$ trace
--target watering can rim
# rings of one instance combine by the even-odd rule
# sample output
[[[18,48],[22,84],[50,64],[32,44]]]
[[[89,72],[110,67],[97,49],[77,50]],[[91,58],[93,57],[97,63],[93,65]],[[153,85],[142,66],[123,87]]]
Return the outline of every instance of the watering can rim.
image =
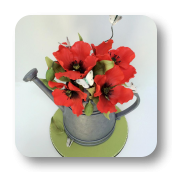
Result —
[[[97,110],[92,112],[94,113],[89,116],[93,115],[95,115],[102,113],[101,112]],[[63,106],[70,109],[71,110],[72,110],[71,107],[69,107]],[[80,115],[82,115],[87,116],[84,114],[84,113]],[[99,112],[97,113],[95,114],[95,112]]]

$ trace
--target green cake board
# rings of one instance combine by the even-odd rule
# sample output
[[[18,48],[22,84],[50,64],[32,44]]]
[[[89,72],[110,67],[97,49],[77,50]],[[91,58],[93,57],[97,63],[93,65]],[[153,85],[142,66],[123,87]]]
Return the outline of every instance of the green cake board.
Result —
[[[61,156],[66,157],[113,157],[117,155],[118,155],[125,145],[127,139],[128,133],[128,129],[127,122],[124,116],[119,120],[116,121],[116,124],[114,132],[108,140],[101,144],[96,146],[83,146],[73,142],[70,148],[66,146],[67,136],[65,132],[59,132],[59,127],[56,126],[64,127],[63,126],[63,114],[62,112],[59,108],[54,115],[51,120],[50,129],[50,134],[51,140],[55,148]],[[120,110],[118,107],[118,112],[120,112]]]

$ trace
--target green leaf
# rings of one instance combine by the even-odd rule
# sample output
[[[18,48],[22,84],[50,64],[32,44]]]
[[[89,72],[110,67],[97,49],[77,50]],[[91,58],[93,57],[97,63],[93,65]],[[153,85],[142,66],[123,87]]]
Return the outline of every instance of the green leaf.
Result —
[[[59,64],[55,62],[54,63],[53,68],[55,72],[55,73],[64,72],[65,72],[65,71],[60,64]]]
[[[110,111],[106,113],[103,113],[106,118],[110,120],[109,116],[110,112]]]
[[[91,99],[92,99],[95,92],[95,87],[91,87],[93,88],[88,88],[88,90],[87,88],[88,92],[92,95],[88,97]]]
[[[84,87],[81,85],[79,85],[79,89],[83,92],[84,92]]]
[[[95,67],[93,69],[94,76],[97,75],[101,75],[105,74],[105,72],[114,67],[114,61],[104,60],[97,62]]]
[[[99,97],[93,97],[92,99],[95,104],[97,104],[99,100]]]
[[[97,62],[93,69],[93,72],[94,76],[97,75],[103,75],[104,73],[104,64],[100,63],[102,62]]]
[[[56,74],[57,73],[62,72],[62,73],[65,72],[65,71],[60,64],[54,63],[53,68]],[[59,80],[64,82],[68,82],[71,80],[67,77],[63,76],[60,78],[59,79]]]
[[[79,37],[79,41],[83,41],[83,39],[79,33],[78,32]]]
[[[86,105],[84,110],[85,114],[85,115],[90,116],[93,112],[93,106],[90,100]]]
[[[48,81],[45,79],[43,79],[39,78],[48,89],[53,90],[57,88],[55,87],[51,88],[50,86],[49,88]],[[54,79],[53,82],[56,82]]]
[[[64,72],[65,72],[65,71],[61,65],[57,63],[52,60],[48,57],[45,57],[46,62],[49,69],[52,67],[53,64],[53,68],[55,72],[55,73]],[[52,63],[54,62],[54,64]]]
[[[104,64],[105,70],[105,72],[113,68],[114,66],[114,61],[105,60],[101,60],[103,61],[99,61]]]
[[[46,56],[45,58],[48,68],[51,68],[52,66],[53,60],[52,60],[48,57]]]
[[[69,82],[71,80],[67,77],[62,76],[62,77],[59,78],[59,80],[65,82]]]
[[[57,129],[57,132],[55,133],[59,134],[64,133],[64,127],[62,122],[58,120],[56,120],[53,116],[51,119],[51,123],[52,121],[55,125]]]

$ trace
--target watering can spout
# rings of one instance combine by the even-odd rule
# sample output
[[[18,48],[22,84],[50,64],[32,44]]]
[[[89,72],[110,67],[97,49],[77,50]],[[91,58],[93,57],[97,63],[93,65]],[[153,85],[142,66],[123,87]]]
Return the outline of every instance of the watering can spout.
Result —
[[[52,91],[47,88],[41,81],[37,76],[38,71],[35,67],[34,69],[30,70],[25,76],[23,79],[25,82],[32,81],[50,98],[54,103],[54,97],[53,99]],[[62,112],[64,111],[64,107],[62,106],[58,106],[62,111]]]

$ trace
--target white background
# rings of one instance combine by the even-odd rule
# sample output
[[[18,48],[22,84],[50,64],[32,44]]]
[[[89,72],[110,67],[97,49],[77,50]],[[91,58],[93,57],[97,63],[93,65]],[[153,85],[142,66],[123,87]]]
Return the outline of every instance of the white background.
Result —
[[[27,16],[23,18],[17,23],[15,39],[16,51],[15,57],[16,61],[16,118],[15,123],[16,145],[19,151],[26,156],[32,157],[34,156],[39,157],[43,156],[44,157],[59,156],[50,141],[49,130],[50,121],[57,108],[33,82],[26,83],[22,80],[25,74],[30,70],[35,67],[38,69],[38,77],[45,78],[45,75],[47,68],[45,60],[45,56],[49,56],[51,59],[56,60],[51,53],[58,50],[58,42],[64,42],[68,35],[71,45],[78,40],[78,32],[81,34],[85,42],[92,43],[97,45],[111,37],[111,25],[109,21],[109,16],[105,15],[95,16],[89,16]],[[135,78],[131,80],[136,86],[141,99],[141,102],[138,108],[126,116],[128,123],[129,132],[126,145],[118,157],[142,157],[147,156],[153,152],[157,143],[157,31],[156,26],[153,20],[145,16],[128,16],[124,15],[122,20],[114,26],[113,48],[115,49],[121,46],[129,47],[135,52],[136,56],[132,63],[132,65],[137,69],[137,74]],[[119,107],[123,110],[133,102],[132,101]]]

